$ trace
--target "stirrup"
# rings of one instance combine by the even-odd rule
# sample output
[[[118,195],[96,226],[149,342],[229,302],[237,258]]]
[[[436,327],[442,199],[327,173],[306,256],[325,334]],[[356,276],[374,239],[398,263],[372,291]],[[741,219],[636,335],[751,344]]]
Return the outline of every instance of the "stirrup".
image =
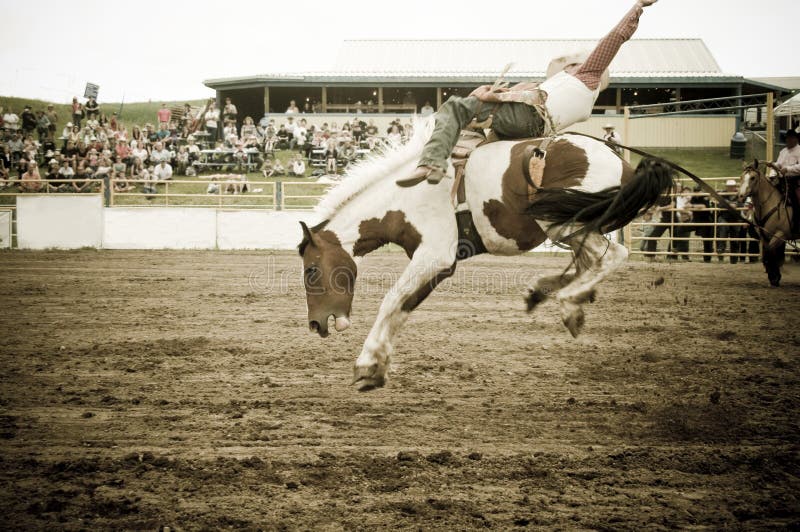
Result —
[[[396,181],[396,185],[403,187],[412,187],[426,180],[432,184],[436,184],[440,182],[445,175],[445,171],[437,167],[431,166],[419,166],[410,177]]]

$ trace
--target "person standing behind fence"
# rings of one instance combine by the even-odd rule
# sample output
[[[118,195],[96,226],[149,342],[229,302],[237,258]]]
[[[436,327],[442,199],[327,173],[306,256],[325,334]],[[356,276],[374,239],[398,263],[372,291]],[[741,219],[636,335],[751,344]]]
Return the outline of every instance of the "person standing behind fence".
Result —
[[[734,224],[741,219],[733,213],[717,205],[717,239],[716,252],[720,263],[724,260],[724,256],[729,238],[736,238],[740,228]],[[733,179],[728,179],[725,183],[725,189],[718,193],[731,204],[736,207],[741,207],[742,205],[736,201],[737,191],[737,182]],[[738,252],[738,242],[731,241],[730,249],[731,253]],[[731,263],[737,262],[732,254]]]
[[[691,229],[694,231],[696,236],[702,238],[703,252],[703,261],[709,263],[714,252],[714,226],[710,225],[712,221],[709,198],[706,194],[702,193],[702,188],[698,185],[692,191],[696,194],[691,197],[689,207],[693,213],[693,225]]]
[[[608,123],[603,126],[604,131],[603,138],[604,140],[613,144],[612,148],[617,154],[622,155],[622,148],[618,146],[622,143],[621,137],[615,130],[615,128],[612,124]]]

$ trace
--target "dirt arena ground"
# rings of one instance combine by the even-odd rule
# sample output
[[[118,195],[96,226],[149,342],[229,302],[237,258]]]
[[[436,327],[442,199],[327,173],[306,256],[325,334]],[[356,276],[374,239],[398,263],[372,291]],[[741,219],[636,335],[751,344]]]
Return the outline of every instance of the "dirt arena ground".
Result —
[[[782,289],[770,289],[760,265],[630,263],[601,287],[597,302],[588,306],[585,333],[575,341],[561,325],[553,301],[529,315],[524,312],[524,287],[535,275],[556,273],[568,263],[564,257],[477,258],[466,263],[414,313],[400,336],[388,387],[362,395],[350,387],[351,370],[387,285],[406,263],[403,255],[383,252],[362,264],[351,329],[323,340],[307,331],[298,257],[290,253],[155,252],[2,252],[0,371],[0,526],[4,529],[111,529],[418,530],[515,529],[772,529],[800,527],[800,332],[800,269],[786,268]]]

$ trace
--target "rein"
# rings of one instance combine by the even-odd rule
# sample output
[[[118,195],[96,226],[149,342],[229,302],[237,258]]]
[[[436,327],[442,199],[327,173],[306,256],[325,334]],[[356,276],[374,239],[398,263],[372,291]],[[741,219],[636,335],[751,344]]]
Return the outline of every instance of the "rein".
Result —
[[[651,154],[642,150],[613,142],[587,134],[578,132],[566,132],[566,134],[581,136],[593,139],[603,143],[612,148],[617,147],[624,149],[642,156],[658,160],[690,178],[705,192],[706,192],[727,210],[737,216],[741,221],[771,237],[777,237],[762,226],[747,219],[728,200],[723,197],[712,187],[698,176],[673,162]],[[778,237],[781,240],[793,247],[795,250],[800,251],[797,245],[786,239]],[[774,212],[770,212],[768,216],[763,217],[761,223],[765,222]]]

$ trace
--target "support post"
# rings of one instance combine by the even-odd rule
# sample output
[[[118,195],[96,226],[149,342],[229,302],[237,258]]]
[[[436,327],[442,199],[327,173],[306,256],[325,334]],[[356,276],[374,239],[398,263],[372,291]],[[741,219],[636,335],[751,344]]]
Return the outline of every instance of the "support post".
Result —
[[[437,87],[436,90],[436,110],[438,111],[442,104],[443,103],[442,98],[442,91],[441,87]]]
[[[327,88],[328,87],[324,86],[321,89],[321,112],[323,113],[327,113],[327,105],[328,101],[327,94]]]
[[[767,134],[766,145],[766,157],[767,161],[772,161],[774,157],[774,112],[773,108],[774,104],[774,96],[772,92],[768,92],[766,100],[766,108],[767,106],[766,115]]]
[[[620,88],[616,88],[615,99],[615,104],[616,110],[614,111],[618,114],[619,114],[622,108],[622,89]]]
[[[384,88],[379,86],[378,89],[378,112],[383,114],[384,110],[383,89]]]
[[[626,146],[631,146],[630,131],[630,107],[625,105],[624,112],[624,125],[623,130],[624,142]],[[630,163],[631,155],[629,150],[625,150],[624,154],[624,158],[626,162]]]
[[[270,100],[269,87],[264,87],[263,102],[264,108],[264,112],[265,114],[270,112]]]
[[[275,210],[278,211],[283,210],[283,185],[282,181],[276,181],[274,185],[275,187]]]

